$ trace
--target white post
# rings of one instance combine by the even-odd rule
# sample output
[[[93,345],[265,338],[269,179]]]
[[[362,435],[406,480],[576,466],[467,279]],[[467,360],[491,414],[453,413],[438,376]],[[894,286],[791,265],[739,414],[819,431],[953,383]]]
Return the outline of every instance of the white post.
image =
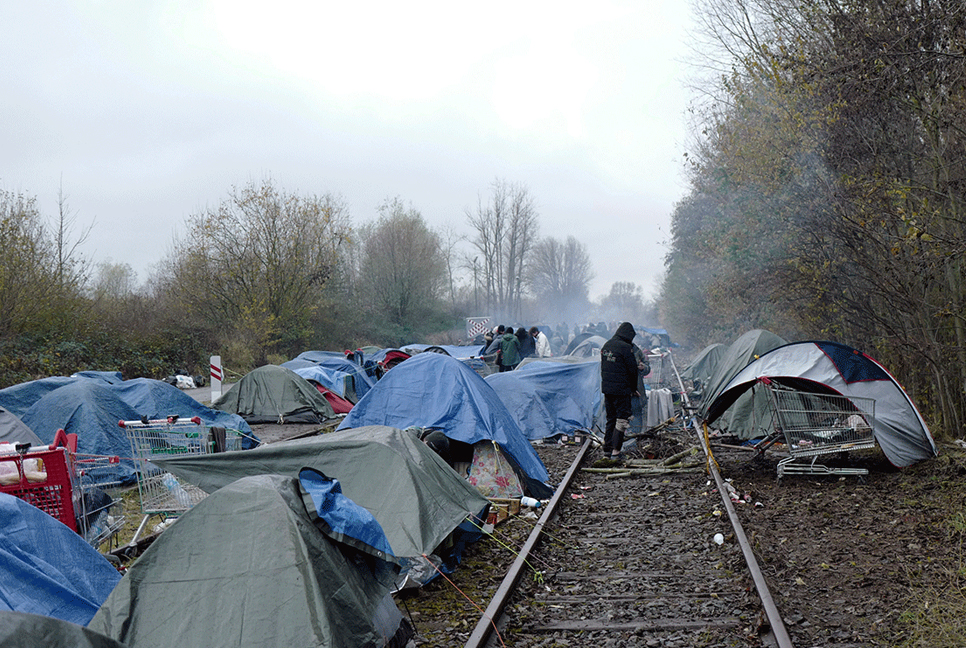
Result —
[[[221,362],[221,357],[216,355],[210,357],[210,371],[211,393],[211,402],[213,403],[221,397],[222,393],[222,386],[223,372]]]

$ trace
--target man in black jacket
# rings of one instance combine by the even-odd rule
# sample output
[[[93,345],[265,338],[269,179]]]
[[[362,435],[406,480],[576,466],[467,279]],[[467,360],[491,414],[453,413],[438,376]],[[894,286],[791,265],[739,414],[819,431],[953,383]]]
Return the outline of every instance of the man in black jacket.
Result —
[[[631,415],[631,399],[638,391],[638,360],[634,352],[633,340],[635,336],[635,329],[630,322],[622,322],[612,337],[601,347],[601,389],[604,397],[606,424],[603,450],[606,458],[619,459],[625,432],[629,427],[629,419]]]

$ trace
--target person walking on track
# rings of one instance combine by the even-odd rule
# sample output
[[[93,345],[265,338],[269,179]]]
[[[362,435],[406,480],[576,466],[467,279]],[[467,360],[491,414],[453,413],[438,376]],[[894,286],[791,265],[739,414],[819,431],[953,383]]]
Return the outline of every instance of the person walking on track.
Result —
[[[636,331],[630,322],[622,322],[612,337],[601,347],[601,389],[604,399],[606,422],[603,451],[605,458],[620,459],[625,432],[630,426],[629,420],[631,416],[631,401],[638,388],[638,361],[635,355],[633,341]]]

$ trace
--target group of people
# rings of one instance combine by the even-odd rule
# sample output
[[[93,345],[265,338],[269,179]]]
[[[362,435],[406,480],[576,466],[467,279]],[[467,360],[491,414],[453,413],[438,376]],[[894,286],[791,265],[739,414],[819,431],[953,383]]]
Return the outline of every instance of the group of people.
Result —
[[[538,327],[532,326],[528,329],[522,326],[516,328],[500,325],[484,334],[484,347],[482,355],[487,356],[496,356],[496,364],[500,372],[513,370],[524,359],[528,357],[550,357],[552,353],[548,338]]]
[[[622,322],[616,327],[616,331],[601,348],[601,391],[603,395],[606,420],[603,451],[606,458],[620,459],[625,433],[630,427],[633,398],[644,399],[641,378],[650,372],[647,354],[633,342],[637,333],[631,322]],[[552,357],[551,345],[545,333],[535,326],[516,328],[500,325],[485,333],[481,356],[494,356],[500,372],[513,370],[526,357]],[[596,327],[595,334],[606,333],[606,326],[603,322]],[[560,333],[555,331],[555,337]]]

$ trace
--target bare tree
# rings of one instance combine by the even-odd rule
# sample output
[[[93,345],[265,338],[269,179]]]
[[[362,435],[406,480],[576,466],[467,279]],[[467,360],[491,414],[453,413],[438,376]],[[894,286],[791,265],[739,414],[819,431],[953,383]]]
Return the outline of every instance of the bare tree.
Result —
[[[476,233],[471,242],[478,254],[473,257],[480,259],[485,300],[488,306],[496,309],[506,315],[519,315],[531,251],[538,235],[539,223],[533,197],[525,186],[498,180],[492,183],[490,201],[485,203],[480,198],[475,212],[467,211],[466,217]]]
[[[67,199],[62,186],[58,190],[58,210],[53,229],[53,235],[54,269],[58,284],[62,290],[73,292],[82,288],[87,279],[89,270],[89,261],[80,252],[80,248],[89,236],[94,224],[90,223],[74,237],[74,232],[77,221],[76,215],[69,209]]]
[[[448,268],[446,256],[439,235],[428,228],[419,212],[411,206],[405,207],[399,198],[386,201],[380,208],[380,217],[377,222],[361,230],[362,243],[359,264],[359,280],[374,312],[402,331],[413,331],[438,310],[440,299],[446,286]]]
[[[586,311],[590,282],[593,278],[592,265],[585,245],[571,235],[564,241],[551,237],[543,238],[534,246],[530,268],[530,285],[533,292],[540,302],[556,316],[568,319]]]

